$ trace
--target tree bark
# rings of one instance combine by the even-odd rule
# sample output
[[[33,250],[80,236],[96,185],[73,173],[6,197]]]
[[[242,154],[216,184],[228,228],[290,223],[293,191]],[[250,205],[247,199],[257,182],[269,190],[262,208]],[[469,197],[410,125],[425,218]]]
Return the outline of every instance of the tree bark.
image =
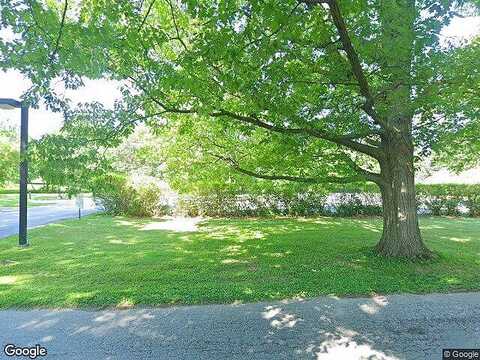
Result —
[[[405,135],[396,139],[383,141],[386,157],[380,164],[383,181],[380,185],[382,197],[383,215],[383,234],[376,248],[377,252],[383,256],[394,257],[423,258],[428,258],[432,256],[432,252],[425,246],[419,229],[416,202],[414,178],[413,151],[413,146],[409,137]]]

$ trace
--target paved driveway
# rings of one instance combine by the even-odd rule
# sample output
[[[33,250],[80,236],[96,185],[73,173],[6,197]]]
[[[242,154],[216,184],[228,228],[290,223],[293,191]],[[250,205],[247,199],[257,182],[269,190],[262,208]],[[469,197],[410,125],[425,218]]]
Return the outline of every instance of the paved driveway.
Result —
[[[457,294],[403,295],[369,298],[341,299],[327,297],[303,301],[275,302],[240,305],[217,305],[182,307],[92,311],[62,310],[0,311],[0,346],[10,343],[20,346],[39,344],[47,348],[49,359],[278,359],[333,359],[337,360],[354,359],[441,359],[441,348],[480,348],[480,293]]]
[[[28,207],[28,227],[30,228],[66,219],[78,217],[78,209],[75,205],[75,201],[71,200],[59,200],[55,201],[47,201],[45,206]],[[0,208],[0,238],[16,234],[18,233],[18,208]],[[85,215],[98,211],[93,205],[89,205],[86,209],[81,212]]]

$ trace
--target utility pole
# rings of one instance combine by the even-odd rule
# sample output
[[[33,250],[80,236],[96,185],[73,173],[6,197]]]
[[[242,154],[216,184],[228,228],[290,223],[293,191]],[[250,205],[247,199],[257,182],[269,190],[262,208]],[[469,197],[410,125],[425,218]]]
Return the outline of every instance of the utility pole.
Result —
[[[28,246],[27,231],[27,201],[28,163],[27,157],[28,139],[28,107],[22,105],[21,110],[21,118],[20,141],[20,188],[19,197],[20,195],[19,204],[19,244],[22,248]]]

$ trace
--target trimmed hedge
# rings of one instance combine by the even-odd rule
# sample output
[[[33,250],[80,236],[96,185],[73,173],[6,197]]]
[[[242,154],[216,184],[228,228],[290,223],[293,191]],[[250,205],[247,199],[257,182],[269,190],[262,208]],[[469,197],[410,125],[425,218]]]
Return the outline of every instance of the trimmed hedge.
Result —
[[[331,187],[299,193],[278,192],[274,193],[250,194],[217,193],[201,196],[181,195],[172,209],[163,197],[160,190],[152,185],[135,188],[122,176],[110,174],[98,179],[95,184],[94,197],[100,200],[108,213],[136,216],[148,216],[168,214],[172,212],[188,216],[233,217],[264,216],[282,215],[287,216],[337,216],[341,217],[362,216],[380,216],[382,212],[381,199],[379,189],[375,184],[351,184],[340,187]],[[419,183],[416,187],[418,210],[420,214],[439,216],[463,216],[480,217],[480,185],[449,184],[429,185]]]
[[[177,214],[188,216],[231,217],[268,216],[282,215],[287,216],[337,216],[341,217],[358,216],[370,216],[381,215],[382,210],[379,193],[337,193],[333,194],[308,192],[299,194],[264,194],[260,195],[246,194],[239,195],[231,194],[213,194],[205,196],[181,196],[178,200],[176,208]]]
[[[347,217],[356,216],[378,216],[382,214],[381,199],[378,186],[372,184],[357,186],[346,186],[342,188],[332,188],[317,192],[309,192],[298,194],[275,193],[271,194],[226,194],[220,193],[203,196],[179,196],[176,208],[177,213],[189,216],[234,217],[283,215],[290,216],[313,216],[317,215]],[[420,184],[416,186],[418,210],[420,214],[439,216],[443,215],[452,216],[468,216],[475,217],[480,216],[480,185],[447,184],[433,185]]]
[[[430,213],[435,216],[444,215],[452,216],[465,215],[476,217],[480,216],[480,185],[452,184],[440,184],[430,185],[420,184],[416,186],[417,192],[417,201],[420,208],[423,207],[429,210]]]
[[[236,217],[257,216],[289,215],[294,216],[310,216],[323,214],[326,195],[322,194],[307,193],[287,195],[288,194],[264,194],[260,195],[246,194],[240,195],[219,193],[203,196],[180,196],[176,208],[177,213],[188,216]]]

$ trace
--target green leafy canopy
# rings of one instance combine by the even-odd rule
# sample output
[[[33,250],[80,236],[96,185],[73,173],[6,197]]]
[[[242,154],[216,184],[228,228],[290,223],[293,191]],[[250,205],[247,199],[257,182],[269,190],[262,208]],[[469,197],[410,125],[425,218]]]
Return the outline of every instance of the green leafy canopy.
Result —
[[[146,122],[164,140],[168,174],[177,188],[199,191],[208,184],[247,186],[253,181],[237,174],[253,175],[262,179],[296,180],[303,184],[323,182],[375,181],[381,140],[399,118],[413,119],[412,133],[418,156],[431,154],[432,148],[445,159],[455,159],[456,167],[476,165],[478,157],[458,154],[459,142],[468,143],[471,154],[478,150],[479,126],[480,43],[478,39],[458,48],[442,43],[440,32],[456,15],[478,15],[478,1],[401,0],[251,1],[172,0],[128,1],[85,0],[75,1],[1,0],[1,25],[19,36],[0,42],[0,67],[17,69],[33,81],[34,86],[26,95],[33,105],[43,98],[52,109],[69,111],[69,103],[53,91],[52,82],[60,80],[69,88],[81,86],[83,77],[116,79],[123,82],[123,103],[110,112],[97,106],[71,115],[77,122],[72,133],[82,140],[95,140],[96,147],[107,147],[119,144],[105,134],[112,130],[121,137],[130,134],[135,125]],[[76,140],[69,148],[83,146]],[[72,153],[63,148],[64,155]]]

